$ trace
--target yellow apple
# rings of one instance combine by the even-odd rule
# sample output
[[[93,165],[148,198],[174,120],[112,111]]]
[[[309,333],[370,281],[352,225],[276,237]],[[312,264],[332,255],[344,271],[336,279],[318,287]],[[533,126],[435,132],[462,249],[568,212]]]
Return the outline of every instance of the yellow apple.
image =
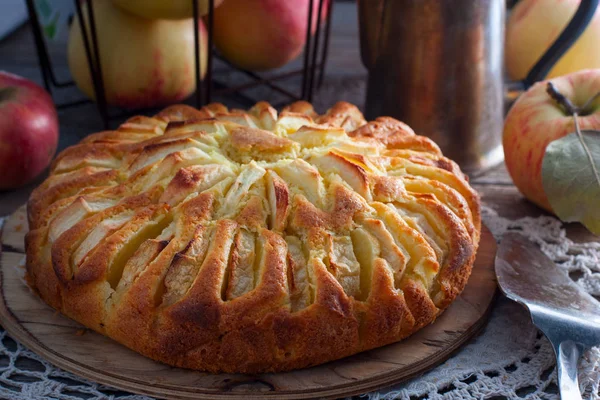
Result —
[[[302,51],[305,44],[308,16],[309,0],[227,0],[214,12],[214,39],[217,49],[222,53],[224,57],[237,66],[249,70],[266,70],[281,67],[298,56]],[[318,0],[313,0],[313,21],[312,32],[316,27],[318,8]],[[324,1],[322,19],[326,13],[328,1]]]
[[[180,19],[191,18],[193,15],[193,7],[192,0],[112,0],[118,6],[138,16],[150,19]],[[198,5],[199,17],[208,14],[209,0],[197,0]],[[215,8],[221,4],[224,0],[214,0],[214,6]]]
[[[193,19],[179,20],[151,20],[138,17],[117,7],[109,0],[93,0],[94,12],[101,65],[107,102],[112,105],[128,108],[139,108],[159,106],[181,101],[195,91],[194,31]],[[94,98],[94,91],[87,60],[79,21],[76,17],[71,27],[68,46],[68,63],[75,82],[80,89],[89,97]],[[201,22],[201,54],[202,76],[205,71],[207,48],[207,35]],[[85,23],[87,28],[89,37],[89,23]],[[87,9],[82,13],[87,16]],[[87,2],[82,7],[87,8]]]
[[[505,57],[507,73],[512,80],[522,80],[555,40],[566,26],[579,6],[580,0],[522,0],[514,7],[507,23],[505,50]],[[550,71],[548,78],[565,75],[583,69],[600,68],[600,52],[598,48],[600,44],[600,11],[597,10],[590,24],[574,45],[570,48]]]
[[[517,188],[530,200],[548,211],[552,209],[544,192],[541,173],[543,157],[547,146],[551,142],[575,131],[574,119],[546,93],[547,81],[535,84],[517,100],[506,117],[503,135],[503,143],[506,166]],[[594,95],[600,91],[600,69],[582,71],[550,80],[560,92],[577,106],[581,107]],[[596,100],[579,118],[580,129],[600,129],[600,100]]]

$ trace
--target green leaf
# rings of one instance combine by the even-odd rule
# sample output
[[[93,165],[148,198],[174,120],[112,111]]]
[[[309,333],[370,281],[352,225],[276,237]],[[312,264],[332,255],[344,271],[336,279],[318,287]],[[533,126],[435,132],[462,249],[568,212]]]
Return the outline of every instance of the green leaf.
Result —
[[[575,132],[552,142],[547,146],[542,165],[542,184],[546,195],[555,213],[561,220],[569,222],[582,222],[593,234],[600,234],[600,131],[592,130],[583,130],[580,136]]]
[[[58,24],[58,20],[61,14],[57,12],[49,23],[44,25],[43,30],[47,38],[54,39],[56,35],[58,28],[57,30]]]

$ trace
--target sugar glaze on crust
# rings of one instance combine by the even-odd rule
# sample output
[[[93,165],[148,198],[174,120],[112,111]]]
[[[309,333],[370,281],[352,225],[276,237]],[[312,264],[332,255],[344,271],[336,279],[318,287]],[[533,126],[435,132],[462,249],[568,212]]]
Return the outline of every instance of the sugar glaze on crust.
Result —
[[[405,123],[384,116],[368,123],[356,107],[342,101],[320,116],[308,102],[296,102],[279,113],[267,103],[261,101],[248,111],[230,109],[214,103],[199,110],[183,105],[169,107],[154,117],[133,117],[114,131],[98,132],[58,154],[47,180],[33,192],[28,204],[30,231],[26,237],[28,283],[52,308],[150,358],[170,365],[207,371],[252,373],[289,370],[318,364],[401,340],[429,324],[461,293],[470,274],[480,236],[480,202],[457,165],[443,156],[433,141],[415,134]]]

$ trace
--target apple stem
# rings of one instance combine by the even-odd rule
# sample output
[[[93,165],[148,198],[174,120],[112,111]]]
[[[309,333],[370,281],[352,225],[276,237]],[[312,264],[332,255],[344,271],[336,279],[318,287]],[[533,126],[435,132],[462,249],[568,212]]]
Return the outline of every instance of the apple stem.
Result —
[[[559,105],[563,106],[570,115],[574,115],[579,113],[580,109],[576,106],[555,87],[552,82],[547,82],[547,92],[553,100],[554,99]]]
[[[595,95],[588,99],[582,107],[577,107],[554,86],[551,82],[547,82],[547,92],[550,96],[553,99],[560,105],[564,107],[567,112],[571,115],[587,115],[589,110],[589,106],[600,96],[600,92],[596,93]]]

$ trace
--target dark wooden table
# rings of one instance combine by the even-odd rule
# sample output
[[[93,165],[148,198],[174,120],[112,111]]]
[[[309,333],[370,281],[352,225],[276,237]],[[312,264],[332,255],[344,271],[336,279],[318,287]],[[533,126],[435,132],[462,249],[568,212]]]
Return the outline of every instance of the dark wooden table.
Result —
[[[362,65],[359,54],[356,12],[353,4],[336,4],[325,85],[323,89],[314,96],[318,111],[324,111],[326,106],[321,99],[339,95],[336,99],[348,100],[361,106],[364,96],[366,71]],[[504,165],[501,165],[471,180],[473,185],[480,193],[484,203],[497,211],[499,215],[512,219],[528,216],[537,217],[546,213],[524,199],[513,185]],[[0,70],[5,70],[41,82],[32,36],[28,26],[24,26],[0,43]],[[59,150],[77,142],[86,135],[102,129],[101,121],[93,103],[59,111],[61,133]],[[0,192],[0,216],[9,214],[25,203],[32,189],[43,180],[43,176],[35,182],[15,191]],[[65,54],[65,35],[58,41],[50,44],[50,50],[54,57],[57,74],[63,79],[68,79],[69,75]],[[579,242],[599,240],[579,224],[568,224],[566,227],[569,238]],[[55,94],[57,102],[68,101],[82,97],[75,88]],[[230,106],[238,106],[238,100],[234,97],[216,99]],[[298,87],[298,80],[289,83],[289,85]],[[259,91],[258,94],[265,93],[268,99],[269,93]]]

